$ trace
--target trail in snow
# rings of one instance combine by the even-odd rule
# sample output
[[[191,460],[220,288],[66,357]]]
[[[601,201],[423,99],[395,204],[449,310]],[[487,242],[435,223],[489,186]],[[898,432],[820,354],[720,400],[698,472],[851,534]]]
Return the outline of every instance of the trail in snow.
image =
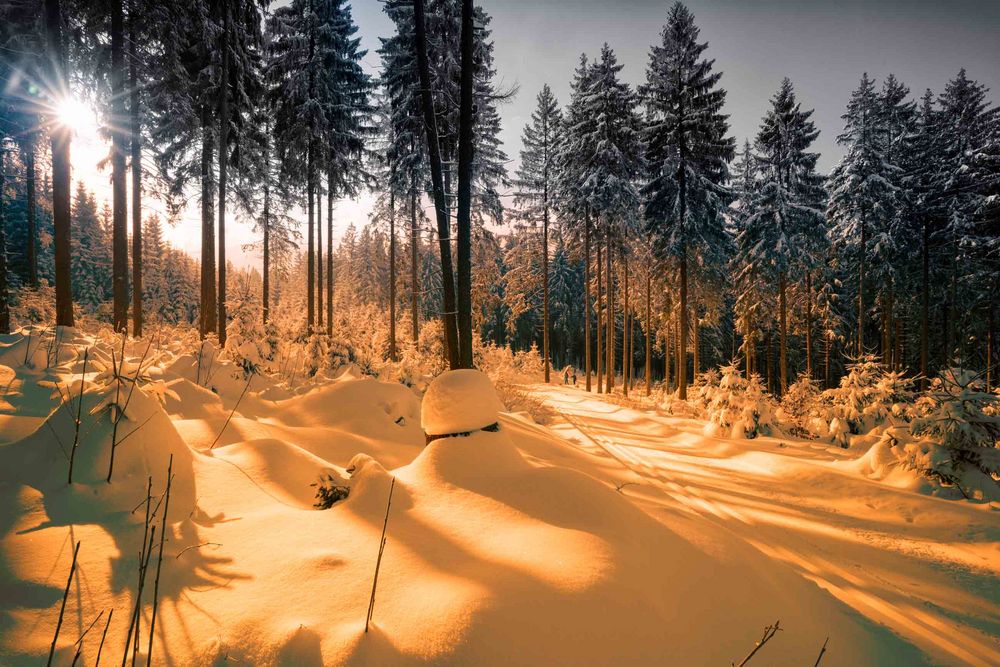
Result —
[[[662,411],[626,408],[577,388],[535,384],[529,389],[561,416],[551,428],[592,453],[598,449],[641,478],[641,485],[621,488],[626,495],[642,496],[643,501],[710,522],[732,533],[771,558],[783,562],[867,618],[886,627],[941,660],[987,666],[1000,664],[1000,514],[989,506],[944,500],[893,488],[859,475],[846,463],[858,454],[820,443],[775,437],[738,441],[703,436],[703,421],[670,415]],[[668,525],[676,513],[660,511],[657,516]],[[651,501],[648,486],[657,491]]]

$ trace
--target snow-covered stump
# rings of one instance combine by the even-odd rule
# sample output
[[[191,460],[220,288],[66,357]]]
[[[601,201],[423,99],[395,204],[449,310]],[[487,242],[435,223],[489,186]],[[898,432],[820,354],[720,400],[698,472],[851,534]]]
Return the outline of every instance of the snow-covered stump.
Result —
[[[477,431],[496,431],[499,427],[499,413],[506,410],[505,406],[501,403],[488,376],[478,370],[463,369],[443,373],[431,383],[423,399],[421,414],[421,422],[428,444],[440,438],[468,436]]]

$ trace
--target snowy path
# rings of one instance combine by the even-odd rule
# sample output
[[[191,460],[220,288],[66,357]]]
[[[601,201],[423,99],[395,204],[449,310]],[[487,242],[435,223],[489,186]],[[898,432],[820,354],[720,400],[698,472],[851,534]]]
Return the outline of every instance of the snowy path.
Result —
[[[705,522],[748,543],[770,558],[783,562],[867,618],[886,627],[926,652],[930,659],[948,664],[1000,665],[1000,513],[987,506],[943,500],[893,488],[859,475],[846,463],[858,454],[814,442],[777,438],[736,441],[703,436],[703,422],[651,410],[627,408],[572,387],[534,385],[528,389],[559,413],[552,428],[586,451],[609,456],[631,472],[634,484],[621,489],[669,526],[681,517]]]

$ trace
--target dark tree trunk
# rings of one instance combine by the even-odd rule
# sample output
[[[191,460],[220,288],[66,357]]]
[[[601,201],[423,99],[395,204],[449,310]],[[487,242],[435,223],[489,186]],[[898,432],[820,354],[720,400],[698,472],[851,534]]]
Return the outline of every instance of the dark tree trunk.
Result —
[[[128,55],[129,59],[130,123],[131,182],[132,194],[132,312],[133,337],[142,337],[143,323],[143,300],[142,205],[142,150],[141,146],[140,101],[138,86],[138,69],[135,25],[137,10],[134,2],[130,5],[129,16],[129,42]]]
[[[629,299],[629,272],[624,249],[623,248],[621,255],[623,282],[623,295],[622,310],[623,316],[622,339],[622,364],[623,396],[628,396],[630,377],[631,353],[631,337]]]
[[[543,348],[544,380],[547,384],[550,380],[550,335],[549,312],[549,271],[548,266],[549,262],[548,249],[549,214],[547,196],[547,181],[543,197],[543,219],[542,252],[543,292]]]
[[[605,366],[606,374],[606,392],[611,393],[615,385],[615,319],[614,300],[613,257],[610,228],[606,233],[605,263],[606,261],[607,310],[606,319],[607,329],[605,337],[606,353]]]
[[[324,279],[323,256],[323,218],[322,214],[323,206],[323,199],[322,188],[318,186],[316,194],[316,223],[317,245],[317,289],[316,293],[317,301],[316,305],[317,317],[317,331],[324,331]]]
[[[334,190],[333,187],[334,184],[332,176],[328,174],[327,211],[327,268],[326,277],[327,283],[326,296],[327,318],[327,335],[332,336],[333,332],[333,225]]]
[[[806,296],[807,300],[806,307],[805,339],[806,353],[806,366],[807,374],[811,379],[813,376],[813,353],[812,330],[813,307],[812,284],[812,271],[806,270]]]
[[[35,172],[36,150],[36,136],[32,132],[28,137],[26,144],[25,166],[26,172],[26,194],[27,244],[26,253],[27,257],[29,286],[36,290],[39,286],[37,252],[38,244],[37,239],[38,235],[36,217],[36,176]]]
[[[200,333],[202,338],[215,331],[217,326],[216,309],[216,282],[214,212],[214,186],[212,170],[212,164],[214,157],[214,136],[210,121],[210,113],[207,106],[202,111],[202,144],[201,167],[202,213],[201,268]]]
[[[782,271],[779,276],[779,389],[782,396],[787,392],[788,384],[787,355],[787,313],[786,280],[785,273]]]
[[[70,206],[71,170],[70,157],[71,133],[69,128],[56,121],[50,131],[52,168],[52,200],[54,235],[56,320],[58,326],[74,326],[72,294],[71,261],[71,215]],[[48,57],[51,64],[51,79],[53,87],[60,95],[68,91],[62,33],[62,17],[60,0],[44,0]]]
[[[679,306],[678,327],[678,361],[677,372],[678,398],[685,401],[687,397],[687,328],[688,324],[687,317],[687,307],[688,279],[686,249],[681,251],[680,264]]]
[[[311,139],[308,146],[307,164],[307,293],[307,330],[310,335],[313,333],[316,319],[315,314],[315,240],[314,217],[315,182],[313,144]]]
[[[396,344],[396,255],[395,202],[394,178],[390,178],[390,215],[389,220],[390,224],[389,237],[389,356],[391,361],[397,361]]]
[[[263,256],[262,279],[262,318],[264,323],[268,323],[270,304],[270,235],[271,231],[270,218],[270,175],[268,174],[263,183]],[[268,151],[267,160],[270,160],[270,146],[265,149]]]
[[[596,244],[597,248],[596,258],[597,270],[597,292],[596,299],[597,303],[596,324],[596,356],[597,394],[603,393],[604,379],[603,373],[605,352],[603,345],[604,328],[603,285],[602,273],[603,269],[602,250],[602,244],[599,237]]]
[[[128,303],[129,297],[128,274],[128,227],[126,165],[127,138],[125,127],[126,122],[125,59],[124,12],[122,0],[114,0],[111,4],[111,26],[110,37],[111,59],[110,84],[111,92],[111,120],[112,150],[111,154],[112,172],[112,277],[113,309],[113,328],[115,332],[128,332]]]
[[[416,345],[419,338],[419,294],[420,288],[418,275],[419,253],[419,230],[417,224],[417,194],[415,176],[411,173],[410,192],[410,256],[411,264],[410,268],[411,298],[411,330],[412,343]]]
[[[864,325],[865,321],[864,298],[865,265],[866,245],[866,225],[862,218],[861,231],[861,247],[859,264],[858,305],[858,310],[857,317],[858,321],[857,340],[857,354],[859,358],[864,354]]]
[[[442,164],[430,83],[430,73],[427,52],[424,11],[424,0],[414,0],[414,10],[415,32],[422,105],[430,160],[434,201],[441,259],[444,310],[442,322],[444,330],[447,358],[451,369],[462,368],[459,346],[455,288],[450,240],[450,231],[442,172]]]
[[[651,394],[651,335],[652,331],[651,314],[651,283],[652,263],[651,258],[647,260],[646,284],[645,331],[645,380],[646,386],[645,393],[647,397]]]
[[[473,77],[475,66],[473,58],[474,30],[473,22],[474,14],[473,0],[462,0],[460,47],[461,54],[459,127],[457,205],[457,296],[460,360],[462,368],[473,368],[472,339],[471,263],[471,191],[473,148]],[[549,368],[546,364],[546,377]]]
[[[6,171],[5,166],[6,154],[2,135],[0,138],[0,334],[10,334],[10,317],[8,289],[7,245],[6,238],[6,204],[4,200],[4,194],[6,190]]]
[[[222,55],[222,67],[220,85],[219,118],[219,201],[218,236],[218,332],[220,345],[225,346],[227,337],[226,284],[226,209],[230,118],[229,95],[230,64],[229,45],[231,16],[228,4],[224,8],[224,26],[221,45]]]
[[[930,266],[929,251],[930,234],[929,229],[929,219],[925,216],[923,222],[921,250],[921,261],[922,265],[921,272],[921,307],[920,360],[920,391],[926,391],[928,384],[928,358],[929,336],[929,270]]]
[[[591,392],[591,373],[592,369],[591,350],[591,287],[590,283],[591,241],[591,230],[589,209],[585,209],[585,233],[584,238],[585,260],[584,264],[585,282],[585,307],[584,332],[585,382],[587,391]]]

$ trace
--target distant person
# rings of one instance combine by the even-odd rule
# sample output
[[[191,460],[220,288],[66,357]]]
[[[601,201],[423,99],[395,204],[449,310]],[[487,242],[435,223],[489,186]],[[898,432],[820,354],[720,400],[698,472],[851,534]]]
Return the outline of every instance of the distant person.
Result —
[[[572,374],[572,382],[574,387],[577,386],[577,375],[574,367]]]
[[[564,372],[564,385],[567,385],[569,382],[569,371],[567,368]]]

